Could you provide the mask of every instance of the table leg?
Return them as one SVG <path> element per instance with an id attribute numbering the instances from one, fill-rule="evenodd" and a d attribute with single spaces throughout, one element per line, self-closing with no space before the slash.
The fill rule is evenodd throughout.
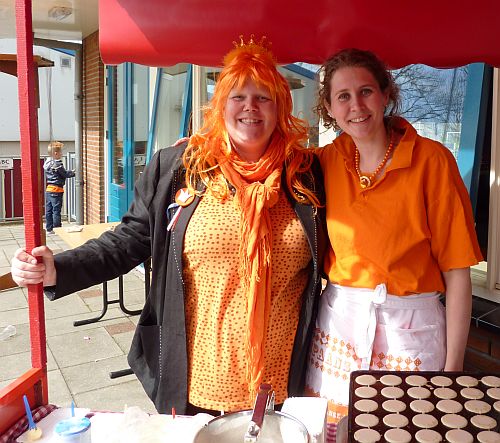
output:
<path id="1" fill-rule="evenodd" d="M 123 279 L 121 275 L 119 278 L 119 297 L 118 301 L 120 306 L 120 309 L 125 313 L 129 315 L 139 315 L 142 311 L 142 309 L 136 310 L 129 310 L 125 307 L 124 302 Z M 115 302 L 117 301 L 113 301 L 111 302 Z"/>
<path id="2" fill-rule="evenodd" d="M 79 326 L 93 323 L 98 321 L 103 318 L 107 311 L 109 303 L 108 301 L 107 282 L 103 282 L 103 308 L 100 314 L 96 317 L 90 318 L 91 319 L 80 320 L 76 321 L 73 323 L 75 327 Z"/>
<path id="3" fill-rule="evenodd" d="M 150 258 L 144 262 L 145 278 L 145 298 L 147 299 L 148 293 L 149 295 L 150 286 L 151 258 Z M 109 375 L 110 379 L 118 378 L 124 376 L 128 375 L 132 375 L 133 373 L 132 369 L 129 368 L 110 372 Z M 129 311 L 124 307 L 123 302 L 123 280 L 119 281 L 120 306 L 123 311 L 128 313 L 131 312 L 137 312 L 138 315 L 141 311 Z"/>
<path id="4" fill-rule="evenodd" d="M 133 373 L 132 369 L 128 368 L 126 369 L 124 369 L 110 372 L 109 375 L 110 379 L 118 378 L 124 376 L 128 375 L 132 375 Z"/>

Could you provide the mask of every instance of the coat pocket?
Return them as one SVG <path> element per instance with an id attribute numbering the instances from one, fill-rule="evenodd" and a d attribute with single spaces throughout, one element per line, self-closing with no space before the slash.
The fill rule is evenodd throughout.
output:
<path id="1" fill-rule="evenodd" d="M 150 399 L 154 402 L 157 393 L 160 376 L 160 367 L 161 331 L 161 326 L 156 325 L 146 326 L 138 324 L 135 333 L 128 356 L 128 362 L 139 380 Z"/>

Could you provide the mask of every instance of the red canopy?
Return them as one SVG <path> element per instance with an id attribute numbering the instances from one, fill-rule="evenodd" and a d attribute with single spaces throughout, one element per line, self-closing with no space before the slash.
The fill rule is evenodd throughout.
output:
<path id="1" fill-rule="evenodd" d="M 280 63 L 305 62 L 320 63 L 327 57 L 341 48 L 356 47 L 374 51 L 393 68 L 413 63 L 422 63 L 436 67 L 450 67 L 476 62 L 484 62 L 500 67 L 500 8 L 495 0 L 458 1 L 454 0 L 422 0 L 418 1 L 400 0 L 253 0 L 249 1 L 227 0 L 99 0 L 99 22 L 101 55 L 106 64 L 117 64 L 128 61 L 151 66 L 167 66 L 181 62 L 212 66 L 218 65 L 239 35 L 266 35 L 271 42 L 273 50 Z"/>

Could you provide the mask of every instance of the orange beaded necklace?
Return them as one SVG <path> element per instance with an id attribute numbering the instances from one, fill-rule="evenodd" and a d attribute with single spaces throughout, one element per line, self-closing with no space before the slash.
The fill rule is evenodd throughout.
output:
<path id="1" fill-rule="evenodd" d="M 376 177 L 383 168 L 387 162 L 392 151 L 394 143 L 392 136 L 391 139 L 382 161 L 377 167 L 374 172 L 369 175 L 365 175 L 361 173 L 360 168 L 360 155 L 359 151 L 355 145 L 355 167 L 359 180 L 361 188 L 364 189 L 371 187 L 374 182 Z"/>

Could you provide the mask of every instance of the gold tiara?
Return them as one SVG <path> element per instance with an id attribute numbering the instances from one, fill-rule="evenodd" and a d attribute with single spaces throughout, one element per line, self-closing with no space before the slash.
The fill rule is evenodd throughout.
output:
<path id="1" fill-rule="evenodd" d="M 255 35 L 253 34 L 252 33 L 248 42 L 245 42 L 243 34 L 239 36 L 240 42 L 233 41 L 233 44 L 236 48 L 257 46 L 267 50 L 270 51 L 272 44 L 273 43 L 269 41 L 266 36 L 262 36 L 259 41 L 255 41 Z"/>
<path id="2" fill-rule="evenodd" d="M 259 40 L 256 40 L 254 34 L 251 34 L 250 39 L 246 42 L 243 35 L 239 35 L 239 42 L 233 41 L 234 48 L 224 57 L 224 65 L 229 64 L 237 55 L 242 53 L 261 54 L 265 54 L 269 57 L 275 62 L 275 58 L 271 51 L 272 43 L 268 40 L 266 36 L 262 36 Z"/>

